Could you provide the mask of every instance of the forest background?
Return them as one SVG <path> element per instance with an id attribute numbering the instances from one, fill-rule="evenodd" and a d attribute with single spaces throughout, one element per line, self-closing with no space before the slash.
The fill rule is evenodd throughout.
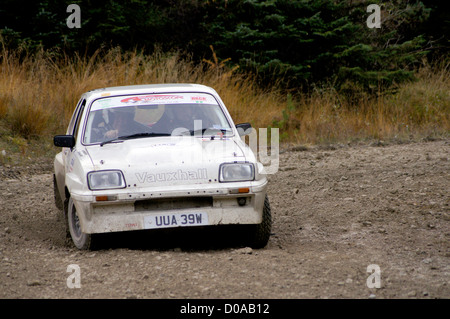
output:
<path id="1" fill-rule="evenodd" d="M 443 0 L 402 1 L 324 0 L 269 0 L 265 1 L 249 0 L 158 0 L 154 1 L 136 0 L 115 1 L 111 0 L 51 0 L 22 3 L 14 0 L 1 0 L 0 5 L 0 148 L 15 153 L 54 152 L 51 135 L 63 134 L 77 101 L 83 92 L 100 87 L 150 83 L 196 82 L 214 87 L 222 97 L 236 122 L 249 122 L 256 128 L 280 128 L 281 142 L 292 145 L 376 142 L 447 138 L 449 131 L 450 103 L 449 58 L 450 11 Z M 381 28 L 370 28 L 366 21 L 372 13 L 366 10 L 371 3 L 380 6 Z M 80 28 L 69 28 L 67 21 L 72 12 L 66 10 L 71 3 L 80 7 Z M 12 160 L 2 152 L 0 164 Z"/>

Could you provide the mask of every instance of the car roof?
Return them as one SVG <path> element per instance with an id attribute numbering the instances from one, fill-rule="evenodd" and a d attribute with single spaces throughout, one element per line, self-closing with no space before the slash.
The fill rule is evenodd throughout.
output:
<path id="1" fill-rule="evenodd" d="M 110 96 L 122 95 L 127 94 L 141 94 L 164 93 L 168 93 L 175 92 L 173 93 L 184 92 L 203 92 L 208 93 L 217 94 L 215 90 L 210 87 L 204 85 L 198 84 L 180 83 L 182 84 L 174 83 L 169 84 L 152 84 L 136 85 L 124 86 L 108 87 L 92 90 L 85 93 L 84 95 L 86 99 Z"/>

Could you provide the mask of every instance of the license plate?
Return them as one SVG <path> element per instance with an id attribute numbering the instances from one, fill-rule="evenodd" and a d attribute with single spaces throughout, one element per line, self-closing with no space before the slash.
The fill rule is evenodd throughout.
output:
<path id="1" fill-rule="evenodd" d="M 180 227 L 197 226 L 208 225 L 208 217 L 207 213 L 203 212 L 198 212 L 194 213 L 177 213 L 157 214 L 149 216 L 144 216 L 144 227 L 147 229 L 163 228 Z"/>

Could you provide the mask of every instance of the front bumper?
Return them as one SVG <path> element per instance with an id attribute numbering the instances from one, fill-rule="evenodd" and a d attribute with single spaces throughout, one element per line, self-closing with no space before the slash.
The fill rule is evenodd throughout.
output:
<path id="1" fill-rule="evenodd" d="M 151 189 L 130 192 L 126 189 L 102 192 L 91 192 L 87 194 L 71 194 L 80 222 L 82 232 L 89 234 L 125 231 L 149 229 L 148 221 L 153 216 L 164 214 L 176 215 L 181 214 L 195 214 L 200 213 L 207 216 L 207 225 L 248 224 L 258 224 L 262 222 L 262 214 L 266 192 L 267 179 L 259 181 L 210 185 L 193 185 L 183 190 L 175 189 L 168 187 L 159 190 Z M 248 192 L 239 194 L 239 190 L 248 188 Z M 176 227 L 184 225 L 173 225 L 168 227 Z"/>

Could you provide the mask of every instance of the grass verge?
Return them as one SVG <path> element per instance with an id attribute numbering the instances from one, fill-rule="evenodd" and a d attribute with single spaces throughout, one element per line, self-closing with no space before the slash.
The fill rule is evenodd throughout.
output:
<path id="1" fill-rule="evenodd" d="M 448 64 L 442 63 L 434 67 L 425 65 L 416 72 L 417 81 L 399 85 L 395 94 L 380 95 L 375 97 L 362 94 L 352 99 L 335 91 L 331 85 L 318 88 L 306 95 L 290 95 L 277 88 L 261 89 L 251 75 L 245 76 L 236 72 L 236 68 L 230 68 L 213 53 L 211 60 L 205 60 L 200 64 L 195 64 L 189 57 L 178 52 L 166 53 L 158 51 L 151 55 L 144 55 L 137 52 L 123 52 L 118 48 L 105 51 L 99 50 L 92 56 L 79 56 L 69 57 L 63 53 L 42 51 L 32 54 L 22 51 L 9 51 L 4 47 L 0 53 L 0 151 L 8 155 L 0 155 L 0 164 L 7 165 L 21 159 L 33 161 L 34 157 L 53 155 L 58 150 L 51 145 L 52 135 L 64 133 L 75 106 L 81 94 L 89 90 L 109 86 L 160 83 L 201 83 L 215 88 L 227 106 L 236 123 L 250 121 L 255 128 L 279 127 L 282 144 L 308 145 L 380 140 L 407 140 L 425 138 L 447 138 L 450 130 L 450 70 Z M 7 154 L 17 154 L 14 158 Z"/>

